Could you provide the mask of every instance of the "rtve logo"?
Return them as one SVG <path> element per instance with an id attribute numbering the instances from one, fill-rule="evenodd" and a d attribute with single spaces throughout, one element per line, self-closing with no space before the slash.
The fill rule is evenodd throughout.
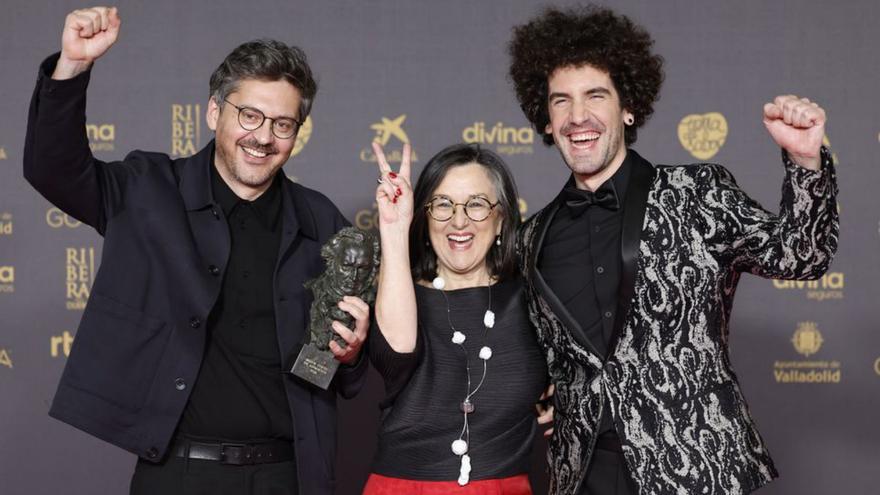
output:
<path id="1" fill-rule="evenodd" d="M 74 340 L 74 337 L 66 330 L 60 335 L 50 337 L 50 355 L 53 357 L 59 357 L 61 356 L 68 357 Z"/>

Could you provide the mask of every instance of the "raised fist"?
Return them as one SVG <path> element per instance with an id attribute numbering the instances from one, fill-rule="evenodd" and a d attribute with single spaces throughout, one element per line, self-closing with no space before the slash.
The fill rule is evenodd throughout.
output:
<path id="1" fill-rule="evenodd" d="M 61 56 L 52 77 L 56 79 L 65 79 L 70 78 L 88 69 L 94 60 L 102 56 L 115 42 L 118 36 L 121 22 L 116 7 L 94 7 L 72 11 L 66 18 L 62 36 L 62 45 Z"/>
<path id="2" fill-rule="evenodd" d="M 817 104 L 806 98 L 802 98 L 792 95 L 782 95 L 775 98 L 773 102 L 764 105 L 763 118 L 764 123 L 776 144 L 787 151 L 791 159 L 800 166 L 811 169 L 818 169 L 820 165 L 820 149 L 824 135 L 826 118 L 825 111 Z"/>

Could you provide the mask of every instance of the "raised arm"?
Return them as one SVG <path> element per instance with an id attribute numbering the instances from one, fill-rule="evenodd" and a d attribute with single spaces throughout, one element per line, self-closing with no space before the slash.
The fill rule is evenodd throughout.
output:
<path id="1" fill-rule="evenodd" d="M 825 113 L 818 105 L 804 98 L 787 95 L 778 97 L 764 106 L 764 122 L 772 138 L 782 148 L 786 174 L 783 184 L 779 215 L 775 215 L 766 211 L 739 188 L 731 175 L 721 167 L 717 167 L 714 184 L 705 194 L 709 202 L 719 207 L 714 210 L 718 213 L 713 220 L 723 237 L 718 244 L 731 258 L 733 266 L 739 271 L 745 271 L 768 278 L 807 279 L 818 278 L 826 271 L 837 249 L 839 228 L 836 198 L 837 186 L 830 152 L 821 146 L 824 135 Z"/>
<path id="2" fill-rule="evenodd" d="M 119 32 L 120 20 L 115 8 L 98 7 L 71 12 L 66 19 L 62 35 L 62 52 L 51 57 L 41 66 L 39 79 L 30 104 L 23 164 L 25 178 L 48 200 L 69 214 L 103 232 L 109 209 L 115 204 L 123 188 L 126 175 L 119 167 L 107 167 L 92 155 L 85 130 L 86 91 L 89 79 L 89 70 L 94 60 L 103 55 L 116 40 Z M 110 168 L 119 173 L 111 177 Z"/>
<path id="3" fill-rule="evenodd" d="M 414 287 L 410 268 L 409 251 L 409 229 L 413 214 L 413 192 L 410 180 L 410 168 L 411 150 L 408 144 L 404 144 L 403 155 L 399 173 L 393 172 L 380 145 L 374 142 L 373 148 L 377 157 L 381 182 L 376 189 L 376 200 L 379 212 L 379 227 L 381 242 L 381 261 L 375 310 L 376 321 L 382 334 L 393 351 L 400 353 L 407 353 L 415 350 L 417 331 L 417 310 Z"/>

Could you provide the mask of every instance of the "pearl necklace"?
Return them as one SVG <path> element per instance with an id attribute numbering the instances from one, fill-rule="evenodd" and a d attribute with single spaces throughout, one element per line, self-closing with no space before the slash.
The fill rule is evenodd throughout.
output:
<path id="1" fill-rule="evenodd" d="M 469 427 L 468 416 L 475 411 L 475 406 L 471 400 L 481 388 L 485 380 L 487 372 L 487 364 L 492 355 L 492 349 L 486 343 L 489 329 L 493 327 L 495 322 L 495 316 L 491 308 L 491 298 L 492 292 L 491 285 L 487 285 L 489 292 L 489 304 L 483 319 L 484 330 L 483 335 L 484 344 L 481 348 L 478 355 L 483 365 L 482 376 L 476 387 L 471 390 L 471 379 L 469 359 L 467 352 L 463 345 L 466 337 L 463 333 L 455 329 L 451 319 L 451 312 L 447 295 L 443 290 L 445 286 L 445 280 L 438 276 L 432 282 L 432 286 L 443 294 L 446 304 L 447 320 L 452 331 L 452 343 L 459 346 L 464 352 L 467 376 L 467 392 L 459 407 L 464 416 L 462 430 L 458 438 L 452 442 L 451 447 L 453 453 L 461 458 L 459 477 L 457 481 L 460 486 L 467 485 L 470 479 L 471 461 L 469 453 Z"/>

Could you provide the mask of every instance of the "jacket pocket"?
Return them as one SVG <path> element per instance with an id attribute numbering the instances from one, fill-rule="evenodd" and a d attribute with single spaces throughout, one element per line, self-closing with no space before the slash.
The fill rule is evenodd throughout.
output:
<path id="1" fill-rule="evenodd" d="M 170 334 L 164 322 L 120 302 L 93 292 L 79 326 L 64 377 L 67 384 L 96 396 L 127 410 L 135 411 L 139 409 L 146 398 L 166 346 Z"/>

